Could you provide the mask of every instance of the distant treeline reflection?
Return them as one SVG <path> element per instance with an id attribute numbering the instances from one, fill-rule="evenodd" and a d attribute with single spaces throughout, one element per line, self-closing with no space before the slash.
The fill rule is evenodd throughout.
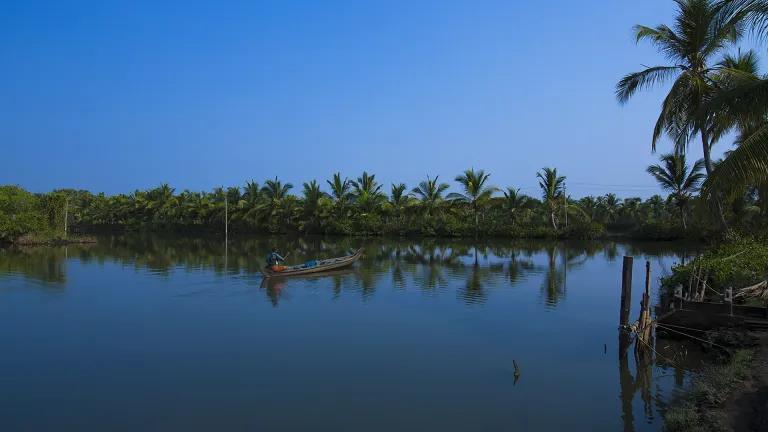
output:
<path id="1" fill-rule="evenodd" d="M 554 305 L 565 296 L 568 271 L 579 267 L 598 254 L 610 262 L 623 255 L 679 256 L 681 245 L 671 243 L 619 243 L 607 241 L 574 241 L 564 242 L 540 240 L 493 241 L 427 239 L 403 240 L 320 237 L 262 237 L 230 240 L 226 246 L 223 240 L 216 238 L 147 235 L 102 236 L 97 244 L 55 247 L 11 248 L 0 250 L 0 275 L 17 275 L 54 286 L 66 283 L 67 260 L 76 260 L 84 265 L 114 263 L 159 277 L 169 277 L 175 272 L 209 271 L 221 277 L 241 275 L 261 279 L 259 268 L 263 265 L 265 252 L 274 246 L 287 255 L 288 262 L 300 263 L 306 260 L 342 255 L 361 246 L 366 252 L 358 265 L 352 269 L 320 277 L 332 283 L 335 295 L 339 295 L 343 288 L 360 291 L 364 297 L 372 295 L 377 287 L 387 283 L 401 290 L 412 284 L 427 293 L 437 293 L 460 281 L 461 285 L 454 285 L 458 297 L 470 305 L 486 301 L 489 287 L 503 283 L 514 286 L 535 275 L 542 275 L 541 294 L 545 304 Z M 284 281 L 270 280 L 262 285 L 275 304 Z"/>

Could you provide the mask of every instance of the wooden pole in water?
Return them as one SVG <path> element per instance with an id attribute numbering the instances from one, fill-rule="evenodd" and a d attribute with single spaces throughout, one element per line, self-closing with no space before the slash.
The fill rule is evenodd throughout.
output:
<path id="1" fill-rule="evenodd" d="M 650 277 L 651 273 L 650 266 L 650 262 L 646 261 L 645 289 L 643 295 L 640 319 L 641 337 L 647 342 L 649 342 L 651 334 L 650 302 Z"/>
<path id="2" fill-rule="evenodd" d="M 631 294 L 633 257 L 629 256 L 623 256 L 622 279 L 620 312 L 620 326 L 624 326 L 628 325 L 631 305 Z"/>

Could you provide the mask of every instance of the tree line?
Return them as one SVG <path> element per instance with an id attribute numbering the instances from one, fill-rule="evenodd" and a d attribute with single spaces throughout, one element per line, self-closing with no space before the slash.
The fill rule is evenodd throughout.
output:
<path id="1" fill-rule="evenodd" d="M 715 229 L 716 225 L 706 204 L 696 193 L 703 178 L 701 160 L 689 167 L 682 153 L 663 155 L 660 164 L 649 167 L 648 172 L 669 192 L 668 196 L 655 195 L 645 200 L 637 197 L 620 198 L 613 194 L 575 198 L 565 193 L 565 177 L 554 168 L 545 168 L 536 173 L 540 194 L 530 197 L 514 187 L 498 188 L 490 184 L 490 173 L 470 168 L 454 178 L 460 192 L 448 193 L 449 184 L 431 175 L 411 189 L 403 183 L 392 184 L 385 190 L 374 174 L 364 172 L 352 180 L 337 172 L 323 183 L 314 180 L 303 183 L 299 190 L 277 178 L 265 180 L 261 185 L 251 180 L 241 187 L 219 187 L 209 192 L 182 191 L 178 193 L 168 184 L 127 194 L 109 195 L 72 190 L 58 190 L 43 194 L 32 194 L 16 186 L 0 186 L 0 236 L 8 241 L 30 233 L 63 233 L 64 223 L 81 231 L 115 230 L 212 231 L 223 232 L 226 224 L 230 232 L 469 237 L 559 237 L 598 238 L 614 232 L 641 238 L 668 239 L 689 235 L 698 237 Z M 734 225 L 747 229 L 765 226 L 766 196 L 754 192 L 733 199 L 726 214 Z"/>

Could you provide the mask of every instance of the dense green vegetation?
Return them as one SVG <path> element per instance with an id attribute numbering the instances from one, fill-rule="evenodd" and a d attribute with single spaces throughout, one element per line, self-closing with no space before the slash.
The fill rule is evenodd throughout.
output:
<path id="1" fill-rule="evenodd" d="M 645 200 L 638 198 L 621 199 L 612 194 L 576 199 L 565 194 L 564 177 L 554 168 L 545 168 L 539 174 L 540 197 L 527 196 L 511 186 L 502 192 L 489 183 L 490 173 L 469 169 L 455 178 L 461 192 L 447 193 L 450 185 L 430 176 L 409 191 L 405 184 L 392 184 L 387 195 L 375 175 L 365 172 L 353 180 L 336 173 L 323 186 L 315 180 L 303 184 L 299 195 L 294 194 L 294 186 L 274 178 L 261 185 L 251 181 L 240 187 L 217 188 L 211 192 L 176 191 L 167 184 L 145 191 L 110 196 L 75 190 L 59 190 L 44 194 L 32 194 L 14 186 L 0 187 L 0 239 L 13 240 L 30 233 L 63 233 L 66 207 L 67 223 L 82 231 L 125 229 L 136 230 L 223 231 L 226 219 L 230 232 L 290 233 L 362 235 L 485 236 L 510 237 L 566 237 L 593 238 L 613 233 L 656 239 L 676 238 L 689 235 L 698 237 L 711 230 L 712 224 L 707 207 L 693 195 L 701 176 L 673 156 L 664 156 L 667 165 L 648 168 L 671 193 L 667 198 L 657 195 Z M 735 226 L 750 227 L 764 224 L 765 216 L 758 210 L 764 196 L 748 194 L 734 201 L 727 216 Z"/>
<path id="2" fill-rule="evenodd" d="M 768 244 L 752 239 L 735 239 L 714 246 L 692 261 L 675 267 L 671 276 L 663 280 L 666 287 L 673 287 L 679 285 L 687 286 L 694 271 L 698 272 L 698 277 L 705 280 L 711 289 L 707 291 L 708 296 L 713 294 L 719 302 L 719 294 L 729 287 L 736 289 L 746 287 L 765 280 L 768 276 Z"/>

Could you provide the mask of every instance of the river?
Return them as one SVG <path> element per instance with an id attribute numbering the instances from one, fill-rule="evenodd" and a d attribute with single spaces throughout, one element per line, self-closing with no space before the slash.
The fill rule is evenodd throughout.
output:
<path id="1" fill-rule="evenodd" d="M 260 237 L 221 239 L 130 235 L 99 238 L 97 245 L 0 249 L 0 427 L 3 431 L 88 430 L 136 431 L 199 430 L 438 430 L 660 431 L 664 407 L 689 379 L 672 344 L 656 344 L 660 354 L 652 364 L 638 364 L 632 352 L 621 358 L 617 344 L 622 255 L 635 256 L 632 319 L 637 317 L 646 261 L 651 261 L 654 301 L 658 301 L 658 278 L 696 248 L 685 244 L 601 242 L 420 240 Z M 288 263 L 340 255 L 362 246 L 366 255 L 351 269 L 320 277 L 263 281 L 259 269 L 271 245 L 288 254 Z"/>

